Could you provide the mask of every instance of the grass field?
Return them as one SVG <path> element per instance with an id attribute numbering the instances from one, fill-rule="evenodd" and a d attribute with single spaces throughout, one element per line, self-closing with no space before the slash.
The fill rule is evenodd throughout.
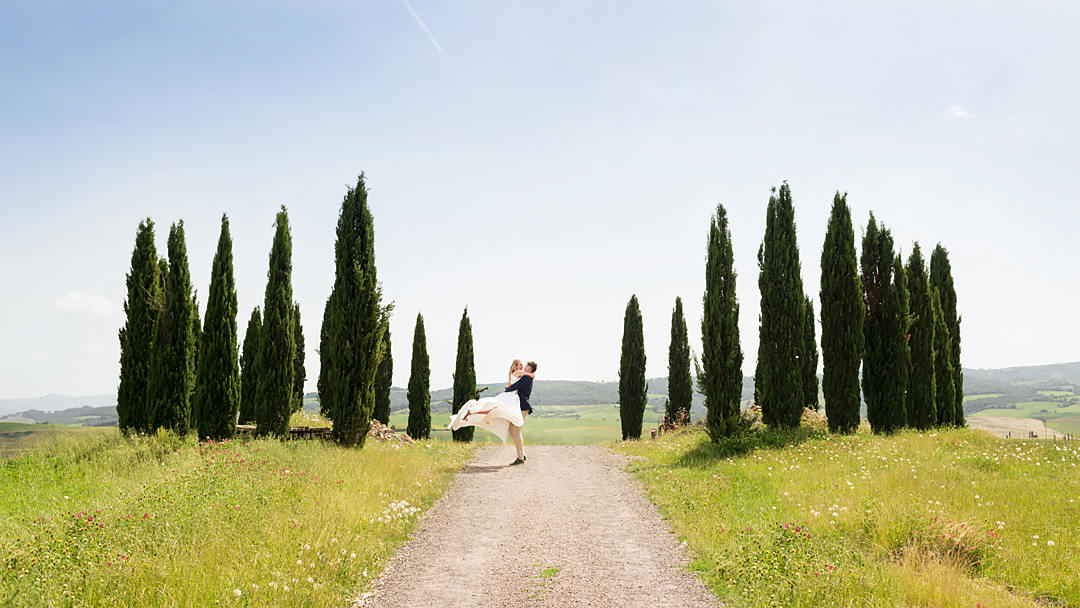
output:
<path id="1" fill-rule="evenodd" d="M 535 406 L 535 412 L 527 418 L 523 434 L 526 444 L 565 445 L 595 444 L 621 440 L 621 424 L 617 405 L 573 405 L 551 406 Z M 450 433 L 442 431 L 449 424 L 450 414 L 444 412 L 432 414 L 433 439 L 450 440 Z M 646 435 L 649 428 L 655 428 L 663 415 L 654 410 L 646 410 L 643 425 Z M 492 434 L 479 429 L 474 436 L 475 442 L 483 444 L 501 444 L 500 440 Z M 407 412 L 391 414 L 390 424 L 400 431 L 407 428 L 408 416 Z"/>
<path id="2" fill-rule="evenodd" d="M 0 422 L 0 458 L 10 458 L 29 451 L 42 444 L 46 444 L 69 438 L 104 436 L 117 432 L 114 428 L 100 427 L 77 427 L 42 424 L 29 424 L 9 422 Z"/>
<path id="3" fill-rule="evenodd" d="M 471 448 L 446 442 L 403 446 L 369 440 L 364 450 L 344 449 L 318 441 L 283 442 L 268 440 L 200 444 L 163 433 L 149 438 L 123 439 L 114 428 L 105 432 L 61 435 L 25 454 L 0 461 L 0 606 L 118 605 L 123 606 L 345 606 L 358 595 L 412 529 L 419 513 L 437 499 L 471 453 Z"/>
<path id="4" fill-rule="evenodd" d="M 1046 397 L 1060 399 L 1053 401 L 1032 401 L 1015 403 L 1014 407 L 985 409 L 973 414 L 972 417 L 984 416 L 1001 417 L 1031 418 L 1045 422 L 1046 426 L 1059 432 L 1080 434 L 1080 397 L 1070 398 L 1073 394 L 1067 391 L 1047 391 L 1038 391 Z"/>
<path id="5" fill-rule="evenodd" d="M 758 431 L 748 437 L 713 445 L 700 430 L 620 445 L 617 449 L 641 458 L 630 466 L 689 547 L 696 569 L 729 606 L 967 606 L 1080 606 L 1080 482 L 1080 443 L 1004 440 L 967 429 L 878 437 L 866 433 L 832 438 L 823 428 L 788 432 Z"/>

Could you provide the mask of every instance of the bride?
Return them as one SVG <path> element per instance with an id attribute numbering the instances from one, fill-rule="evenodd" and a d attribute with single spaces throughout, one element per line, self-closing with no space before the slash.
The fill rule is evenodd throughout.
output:
<path id="1" fill-rule="evenodd" d="M 466 402 L 452 418 L 448 428 L 454 431 L 466 426 L 475 426 L 485 429 L 499 437 L 505 445 L 507 441 L 510 425 L 521 427 L 524 423 L 521 408 L 521 404 L 517 391 L 501 392 L 496 397 L 487 397 Z M 515 359 L 511 365 L 506 386 L 508 387 L 517 379 L 525 375 L 535 378 L 535 373 L 526 372 L 520 359 Z"/>

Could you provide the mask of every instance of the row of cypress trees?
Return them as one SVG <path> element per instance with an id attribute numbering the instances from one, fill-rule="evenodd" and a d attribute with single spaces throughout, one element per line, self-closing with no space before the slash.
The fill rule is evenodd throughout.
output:
<path id="1" fill-rule="evenodd" d="M 926 430 L 937 425 L 964 425 L 959 316 L 948 253 L 939 243 L 927 267 L 919 243 L 915 244 L 906 266 L 894 249 L 893 236 L 871 216 L 861 244 L 861 257 L 856 259 L 855 236 L 845 194 L 835 193 L 821 258 L 821 390 L 831 432 L 853 432 L 859 426 L 861 398 L 865 398 L 872 431 L 885 434 L 907 426 Z M 814 302 L 803 291 L 792 196 L 786 181 L 771 194 L 767 208 L 766 233 L 758 252 L 760 301 L 758 357 L 754 377 L 754 398 L 767 425 L 782 427 L 798 426 L 805 408 L 819 408 L 818 358 Z M 742 365 L 731 239 L 725 208 L 720 204 L 710 223 L 706 260 L 706 286 L 703 302 L 701 362 L 695 361 L 698 391 L 705 396 L 706 428 L 713 441 L 738 433 L 745 425 L 741 417 Z M 635 295 L 626 308 L 620 374 L 620 406 L 624 439 L 640 437 L 644 405 L 644 353 L 639 306 Z M 665 411 L 674 422 L 688 416 L 691 394 L 686 390 L 690 357 L 681 298 L 675 298 L 669 352 L 669 396 Z"/>
<path id="2" fill-rule="evenodd" d="M 237 300 L 233 270 L 232 242 L 227 215 L 222 217 L 217 250 L 214 257 L 205 321 L 200 322 L 197 301 L 192 292 L 183 222 L 172 225 L 168 239 L 168 259 L 157 258 L 154 240 L 154 223 L 149 218 L 140 223 L 127 279 L 128 295 L 124 305 L 126 320 L 120 331 L 121 366 L 117 405 L 120 428 L 126 433 L 149 433 L 163 427 L 183 435 L 194 430 L 201 439 L 224 439 L 234 434 L 238 413 L 242 422 L 258 421 L 260 432 L 279 434 L 287 431 L 288 415 L 301 404 L 304 375 L 303 340 L 298 307 L 291 299 L 291 242 L 284 207 L 278 217 L 264 308 L 272 313 L 264 324 L 257 307 L 248 328 L 242 359 L 238 359 Z M 265 369 L 269 373 L 256 373 L 255 369 Z"/>

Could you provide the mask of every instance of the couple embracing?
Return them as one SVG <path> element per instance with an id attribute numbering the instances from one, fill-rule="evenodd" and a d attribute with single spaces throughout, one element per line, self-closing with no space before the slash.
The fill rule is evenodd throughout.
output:
<path id="1" fill-rule="evenodd" d="M 466 402 L 452 418 L 449 427 L 452 431 L 467 426 L 474 426 L 485 429 L 499 437 L 506 444 L 508 436 L 513 440 L 516 449 L 516 459 L 510 465 L 519 465 L 524 463 L 526 459 L 523 449 L 522 429 L 525 417 L 534 411 L 529 402 L 538 365 L 533 360 L 523 365 L 520 359 L 515 359 L 511 366 L 505 391 L 496 397 L 490 397 Z"/>

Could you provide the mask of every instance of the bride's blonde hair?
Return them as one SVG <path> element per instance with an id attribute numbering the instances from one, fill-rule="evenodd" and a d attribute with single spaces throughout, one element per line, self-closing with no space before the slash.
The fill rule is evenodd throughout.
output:
<path id="1" fill-rule="evenodd" d="M 517 372 L 517 366 L 521 364 L 523 362 L 519 359 L 514 359 L 511 365 L 509 372 L 512 375 L 516 370 Z"/>

